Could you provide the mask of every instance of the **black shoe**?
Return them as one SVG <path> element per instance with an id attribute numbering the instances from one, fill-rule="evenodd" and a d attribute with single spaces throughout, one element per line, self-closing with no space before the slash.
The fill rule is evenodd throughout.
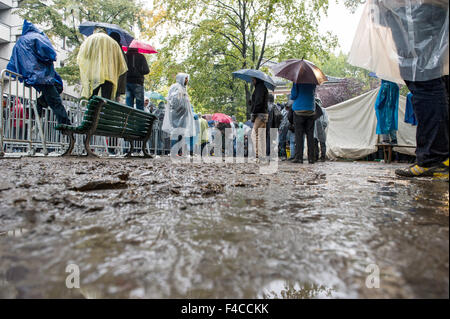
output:
<path id="1" fill-rule="evenodd" d="M 298 159 L 294 159 L 292 162 L 292 163 L 296 163 L 303 164 L 303 160 Z"/>

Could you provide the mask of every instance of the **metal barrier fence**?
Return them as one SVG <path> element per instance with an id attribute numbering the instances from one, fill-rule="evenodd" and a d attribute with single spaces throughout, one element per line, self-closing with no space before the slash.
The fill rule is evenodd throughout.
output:
<path id="1" fill-rule="evenodd" d="M 35 89 L 23 85 L 19 80 L 23 77 L 19 74 L 6 70 L 0 72 L 0 104 L 2 108 L 0 114 L 0 157 L 7 153 L 13 153 L 17 152 L 32 155 L 36 153 L 49 154 L 62 154 L 69 144 L 68 138 L 56 129 L 57 121 L 50 108 L 44 108 L 42 119 L 38 114 L 36 106 L 37 94 Z M 93 136 L 90 144 L 93 151 L 99 155 L 124 155 L 129 147 L 129 143 L 120 138 Z M 152 138 L 147 144 L 147 151 L 154 154 L 168 154 L 170 150 L 170 141 L 162 131 L 160 123 L 154 122 Z M 70 97 L 64 94 L 63 103 L 73 126 L 81 124 L 88 101 Z M 76 141 L 72 155 L 85 155 L 82 136 L 75 135 Z M 136 142 L 135 148 L 139 150 L 143 142 Z"/>

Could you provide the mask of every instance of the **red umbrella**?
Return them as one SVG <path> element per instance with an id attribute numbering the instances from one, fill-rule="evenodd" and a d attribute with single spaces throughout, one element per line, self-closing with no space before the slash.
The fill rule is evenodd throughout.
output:
<path id="1" fill-rule="evenodd" d="M 215 121 L 216 121 L 220 123 L 224 123 L 229 124 L 233 123 L 233 122 L 232 118 L 225 114 L 221 113 L 215 113 L 214 115 L 213 113 L 212 120 Z"/>
<path id="2" fill-rule="evenodd" d="M 137 40 L 133 40 L 130 45 L 129 48 L 133 48 L 137 48 L 139 53 L 145 53 L 147 54 L 158 53 L 155 48 L 154 48 L 150 45 L 144 42 Z M 122 46 L 123 50 L 126 52 L 128 49 L 128 47 Z"/>

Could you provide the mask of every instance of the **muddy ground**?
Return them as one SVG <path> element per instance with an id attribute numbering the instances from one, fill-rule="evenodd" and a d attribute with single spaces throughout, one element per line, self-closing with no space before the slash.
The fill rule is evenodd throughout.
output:
<path id="1" fill-rule="evenodd" d="M 312 165 L 280 163 L 277 174 L 260 175 L 256 164 L 174 164 L 167 158 L 147 159 L 27 158 L 0 158 L 0 298 L 316 298 L 449 298 L 449 183 L 425 179 L 411 180 L 394 178 L 394 170 L 407 164 L 389 164 L 361 162 L 329 162 Z M 72 263 L 80 269 L 80 288 L 68 289 L 65 283 Z M 374 285 L 377 268 L 379 272 L 379 288 L 368 288 L 365 282 Z"/>

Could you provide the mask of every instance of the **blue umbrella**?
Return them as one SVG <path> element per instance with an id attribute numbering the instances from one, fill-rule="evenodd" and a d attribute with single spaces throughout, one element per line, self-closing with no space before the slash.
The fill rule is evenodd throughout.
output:
<path id="1" fill-rule="evenodd" d="M 79 32 L 84 35 L 88 36 L 93 34 L 95 28 L 102 27 L 100 28 L 105 28 L 109 36 L 112 32 L 117 32 L 120 36 L 121 40 L 120 41 L 121 45 L 126 47 L 130 46 L 131 42 L 133 41 L 134 37 L 117 25 L 113 24 L 106 23 L 100 22 L 95 22 L 88 21 L 81 23 L 79 26 Z"/>
<path id="2" fill-rule="evenodd" d="M 153 92 L 149 91 L 145 93 L 145 97 L 150 98 L 148 99 L 161 100 L 165 101 L 165 97 L 161 94 L 157 92 Z"/>
<path id="3" fill-rule="evenodd" d="M 247 69 L 241 69 L 243 70 L 239 70 L 232 73 L 235 78 L 239 78 L 246 81 L 247 82 L 251 82 L 252 78 L 256 78 L 261 80 L 264 81 L 265 86 L 270 90 L 274 91 L 276 86 L 272 78 L 266 74 L 259 70 Z"/>

